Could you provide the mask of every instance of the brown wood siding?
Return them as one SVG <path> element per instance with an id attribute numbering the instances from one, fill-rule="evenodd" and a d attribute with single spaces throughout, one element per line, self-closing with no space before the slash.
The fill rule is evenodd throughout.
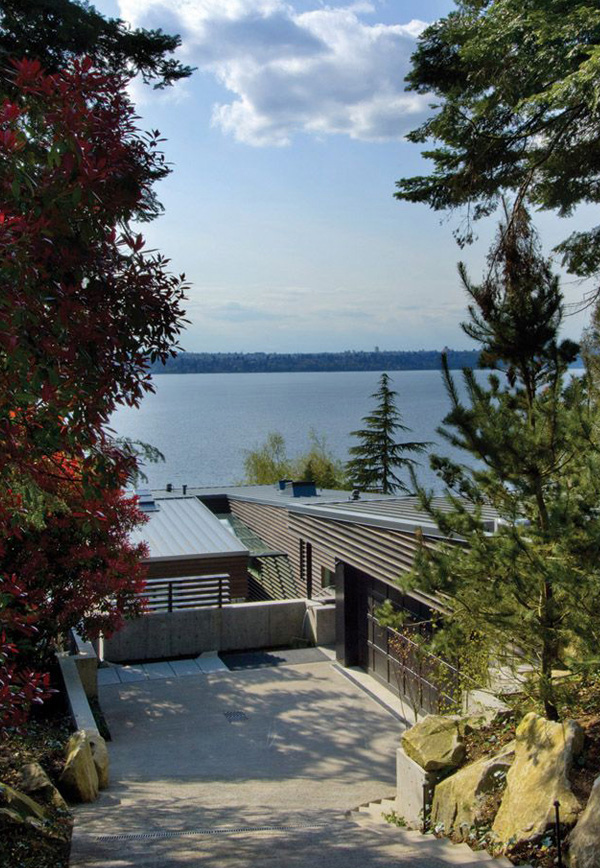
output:
<path id="1" fill-rule="evenodd" d="M 298 597 L 306 593 L 305 581 L 301 581 L 300 562 L 300 541 L 310 542 L 312 546 L 312 564 L 313 594 L 321 588 L 322 568 L 334 571 L 336 557 L 381 580 L 393 582 L 403 573 L 411 569 L 417 547 L 417 540 L 414 534 L 390 529 L 320 518 L 289 511 L 284 507 L 275 507 L 231 499 L 231 511 L 262 537 L 264 541 L 275 549 L 287 552 L 292 566 Z"/>
<path id="2" fill-rule="evenodd" d="M 264 542 L 274 550 L 281 551 L 288 554 L 292 567 L 292 578 L 295 589 L 293 596 L 305 596 L 305 591 L 300 582 L 299 557 L 299 538 L 289 530 L 289 511 L 284 507 L 275 507 L 231 499 L 230 504 L 232 514 L 239 518 L 262 538 Z"/>
<path id="3" fill-rule="evenodd" d="M 247 556 L 234 556 L 195 558 L 180 560 L 166 561 L 150 560 L 146 562 L 148 578 L 154 579 L 163 578 L 173 578 L 187 576 L 197 576 L 219 574 L 228 574 L 230 578 L 230 595 L 232 599 L 239 598 L 248 598 Z"/>
<path id="4" fill-rule="evenodd" d="M 333 521 L 294 513 L 289 513 L 290 535 L 298 539 L 304 539 L 313 545 L 313 589 L 320 587 L 321 577 L 321 566 L 334 571 L 336 557 L 377 578 L 386 581 L 395 581 L 400 574 L 411 569 L 418 542 L 414 535 L 384 528 Z"/>

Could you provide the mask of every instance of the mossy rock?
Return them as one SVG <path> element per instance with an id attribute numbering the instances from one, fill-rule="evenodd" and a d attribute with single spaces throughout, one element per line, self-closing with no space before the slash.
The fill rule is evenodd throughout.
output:
<path id="1" fill-rule="evenodd" d="M 588 802 L 569 838 L 569 858 L 571 868 L 600 868 L 600 776 L 595 779 Z"/>
<path id="2" fill-rule="evenodd" d="M 0 783 L 0 814 L 6 816 L 14 822 L 23 823 L 34 821 L 40 822 L 45 821 L 48 817 L 47 811 L 44 807 L 24 793 L 4 783 Z"/>
<path id="3" fill-rule="evenodd" d="M 575 824 L 582 807 L 570 788 L 569 775 L 573 760 L 582 751 L 584 736 L 582 728 L 575 721 L 552 722 L 532 712 L 524 717 L 516 731 L 515 760 L 507 776 L 507 787 L 492 828 L 494 833 L 501 842 L 513 841 L 518 842 L 533 840 L 543 834 L 554 823 L 554 801 L 559 800 L 561 823 L 567 826 Z"/>
<path id="4" fill-rule="evenodd" d="M 36 762 L 32 762 L 22 767 L 19 774 L 21 790 L 54 807 L 63 810 L 68 810 L 66 803 L 58 790 L 52 783 L 48 776 L 40 764 Z"/>
<path id="5" fill-rule="evenodd" d="M 439 827 L 448 835 L 452 833 L 458 837 L 465 839 L 467 830 L 481 821 L 481 812 L 485 806 L 486 796 L 498 788 L 499 784 L 505 777 L 514 759 L 514 741 L 495 756 L 482 758 L 462 768 L 436 785 L 431 814 L 431 823 L 434 828 Z"/>
<path id="6" fill-rule="evenodd" d="M 455 716 L 435 715 L 430 715 L 402 734 L 402 746 L 406 754 L 426 771 L 450 771 L 459 767 L 465 759 L 466 751 L 459 725 L 461 719 Z"/>
<path id="7" fill-rule="evenodd" d="M 60 784 L 61 790 L 71 802 L 92 802 L 98 797 L 99 782 L 90 744 L 87 734 L 84 730 L 80 730 L 70 737 L 67 746 L 67 755 L 64 769 L 60 778 Z"/>

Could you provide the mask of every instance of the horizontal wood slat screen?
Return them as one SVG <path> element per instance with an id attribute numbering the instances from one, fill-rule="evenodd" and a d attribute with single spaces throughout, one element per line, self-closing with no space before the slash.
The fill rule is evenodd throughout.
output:
<path id="1" fill-rule="evenodd" d="M 172 611 L 187 608 L 200 608 L 210 606 L 221 606 L 231 602 L 229 575 L 225 574 L 217 575 L 163 579 L 148 579 L 144 591 L 138 595 L 146 600 L 147 608 L 149 612 Z"/>

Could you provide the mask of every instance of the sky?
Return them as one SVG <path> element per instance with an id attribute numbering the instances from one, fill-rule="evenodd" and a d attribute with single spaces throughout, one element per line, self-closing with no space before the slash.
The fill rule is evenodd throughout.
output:
<path id="1" fill-rule="evenodd" d="M 94 4 L 101 13 L 140 26 L 182 35 L 178 59 L 198 68 L 191 79 L 159 92 L 136 82 L 131 86 L 143 129 L 159 129 L 166 140 L 163 147 L 174 172 L 156 188 L 166 213 L 143 229 L 148 248 L 159 249 L 192 284 L 186 305 L 189 324 L 180 344 L 190 352 L 316 352 L 320 351 L 463 348 L 471 345 L 459 328 L 465 313 L 465 297 L 457 276 L 456 263 L 464 259 L 475 279 L 481 275 L 495 223 L 481 224 L 477 243 L 461 251 L 452 237 L 460 216 L 435 213 L 425 206 L 398 202 L 393 196 L 397 179 L 428 171 L 419 149 L 403 137 L 429 114 L 429 98 L 405 91 L 404 80 L 418 36 L 426 24 L 448 13 L 455 5 L 447 0 L 384 0 L 322 3 L 317 0 L 97 0 Z M 549 213 L 535 216 L 547 251 L 575 227 L 587 224 L 583 212 L 570 225 Z M 577 303 L 586 289 L 567 275 L 563 287 L 567 303 Z M 587 316 L 577 313 L 566 320 L 565 335 L 578 339 Z"/>

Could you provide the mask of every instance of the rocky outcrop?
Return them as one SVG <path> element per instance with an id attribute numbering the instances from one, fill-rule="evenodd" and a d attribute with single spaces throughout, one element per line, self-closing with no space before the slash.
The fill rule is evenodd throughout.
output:
<path id="1" fill-rule="evenodd" d="M 515 742 L 504 748 L 502 752 L 493 757 L 486 757 L 466 766 L 436 785 L 431 814 L 431 825 L 448 835 L 453 832 L 456 837 L 465 838 L 467 830 L 481 821 L 481 812 L 484 807 L 487 795 L 497 789 L 505 777 L 514 759 Z"/>
<path id="2" fill-rule="evenodd" d="M 430 715 L 402 734 L 402 746 L 406 754 L 426 771 L 450 771 L 459 767 L 465 758 L 465 748 L 459 726 L 460 718 L 452 716 Z"/>
<path id="3" fill-rule="evenodd" d="M 47 813 L 43 806 L 25 794 L 5 784 L 0 783 L 0 814 L 7 816 L 14 822 L 39 824 L 47 818 Z"/>
<path id="4" fill-rule="evenodd" d="M 569 841 L 570 868 L 600 868 L 600 775 L 595 781 L 587 805 L 570 836 Z"/>
<path id="5" fill-rule="evenodd" d="M 99 789 L 105 789 L 109 783 L 109 757 L 108 752 L 104 738 L 96 730 L 85 730 L 86 734 L 91 750 L 93 761 L 97 772 Z"/>
<path id="6" fill-rule="evenodd" d="M 573 825 L 582 807 L 571 790 L 568 777 L 573 759 L 581 752 L 583 745 L 583 730 L 573 721 L 558 723 L 549 721 L 532 712 L 525 716 L 516 731 L 515 759 L 507 776 L 507 787 L 492 829 L 501 842 L 530 840 L 540 835 L 554 822 L 554 801 L 559 799 L 561 807 L 561 820 L 566 825 Z"/>
<path id="7" fill-rule="evenodd" d="M 64 810 L 68 810 L 67 806 L 60 793 L 52 783 L 48 776 L 39 763 L 33 762 L 22 767 L 20 771 L 20 789 L 25 793 L 44 803 L 49 804 L 56 808 Z"/>
<path id="8" fill-rule="evenodd" d="M 98 795 L 99 785 L 98 776 L 94 762 L 91 748 L 86 731 L 80 730 L 70 737 L 67 746 L 67 756 L 64 769 L 60 778 L 61 791 L 66 795 L 69 800 L 76 802 L 90 802 L 95 800 Z"/>

